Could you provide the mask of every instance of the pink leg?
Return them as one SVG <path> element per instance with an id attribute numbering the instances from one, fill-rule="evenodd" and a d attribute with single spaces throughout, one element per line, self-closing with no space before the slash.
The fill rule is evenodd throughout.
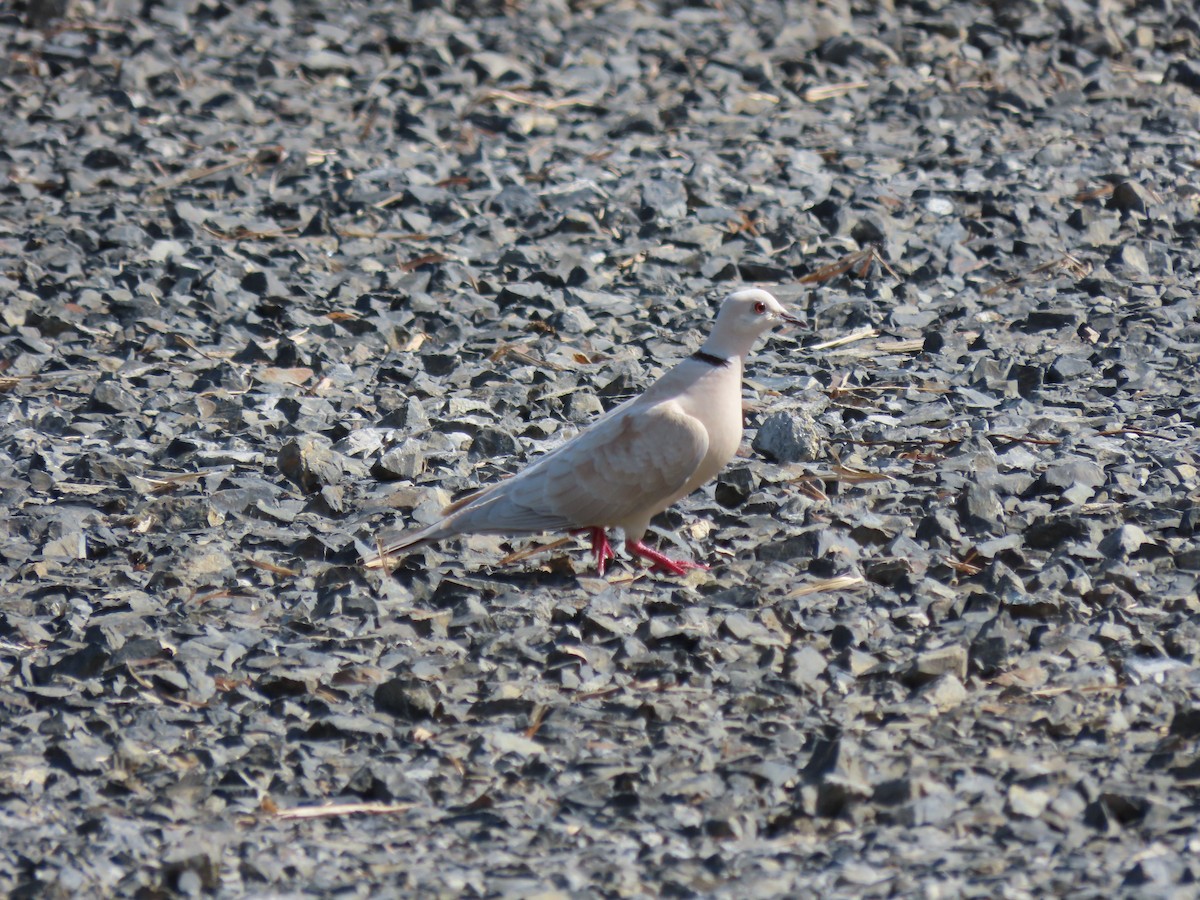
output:
<path id="1" fill-rule="evenodd" d="M 615 559 L 615 554 L 609 542 L 604 528 L 595 526 L 587 528 L 574 530 L 571 534 L 576 535 L 586 533 L 590 535 L 597 573 L 602 577 L 605 571 L 607 560 Z"/>
<path id="2" fill-rule="evenodd" d="M 626 547 L 630 553 L 651 560 L 653 564 L 651 568 L 672 573 L 681 576 L 691 569 L 709 570 L 709 566 L 703 564 L 685 560 L 674 560 L 657 551 L 650 548 L 639 540 L 633 541 L 626 539 Z"/>

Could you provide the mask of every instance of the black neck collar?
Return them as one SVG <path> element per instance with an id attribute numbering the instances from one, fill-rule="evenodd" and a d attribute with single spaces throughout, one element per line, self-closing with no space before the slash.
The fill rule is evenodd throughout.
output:
<path id="1" fill-rule="evenodd" d="M 691 355 L 691 358 L 705 363 L 714 367 L 724 367 L 729 365 L 729 360 L 706 352 L 702 350 L 698 350 Z"/>

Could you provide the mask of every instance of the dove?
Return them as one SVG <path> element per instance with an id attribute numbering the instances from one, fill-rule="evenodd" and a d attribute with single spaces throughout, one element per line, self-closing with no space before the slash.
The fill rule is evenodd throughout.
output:
<path id="1" fill-rule="evenodd" d="M 756 340 L 781 322 L 803 324 L 764 289 L 743 289 L 730 294 L 723 301 L 711 331 L 701 348 L 669 370 L 640 395 L 607 412 L 571 439 L 537 459 L 515 475 L 470 494 L 447 506 L 438 522 L 379 541 L 378 552 L 362 560 L 368 568 L 377 568 L 398 551 L 466 534 L 512 535 L 558 531 L 589 535 L 597 571 L 602 577 L 608 561 L 616 558 L 607 531 L 621 529 L 627 552 L 650 561 L 652 569 L 679 575 L 708 567 L 701 563 L 670 558 L 642 542 L 651 519 L 714 477 L 735 455 L 743 436 L 742 385 L 743 360 Z"/>

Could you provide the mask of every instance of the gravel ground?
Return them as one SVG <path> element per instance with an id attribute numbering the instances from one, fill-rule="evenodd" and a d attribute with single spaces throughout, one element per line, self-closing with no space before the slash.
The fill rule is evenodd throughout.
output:
<path id="1" fill-rule="evenodd" d="M 0 493 L 0 893 L 11 896 L 946 897 L 1196 897 L 1200 872 L 1200 547 L 1200 312 L 1200 17 L 1184 2 L 668 2 L 524 0 L 396 4 L 117 0 L 0 10 Z M 462 490 L 497 478 L 642 387 L 699 343 L 723 294 L 751 282 L 768 287 L 811 324 L 765 341 L 747 370 L 747 443 L 723 477 L 657 520 L 655 541 L 713 565 L 682 580 L 652 575 L 624 557 L 599 580 L 581 540 L 503 561 L 551 540 L 472 538 L 416 551 L 384 577 L 357 564 L 382 529 L 425 522 Z"/>

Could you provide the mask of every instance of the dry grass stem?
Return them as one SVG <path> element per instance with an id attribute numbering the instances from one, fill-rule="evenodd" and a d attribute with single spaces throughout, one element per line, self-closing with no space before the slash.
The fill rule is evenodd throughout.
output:
<path id="1" fill-rule="evenodd" d="M 810 346 L 806 349 L 817 351 L 843 346 L 852 343 L 877 336 L 879 332 L 875 329 L 871 327 L 865 327 L 837 338 L 836 338 Z"/>
<path id="2" fill-rule="evenodd" d="M 866 581 L 862 576 L 852 575 L 841 575 L 811 583 L 793 590 L 786 595 L 786 599 L 791 599 L 803 596 L 830 591 L 847 589 L 865 585 Z"/>
<path id="3" fill-rule="evenodd" d="M 528 92 L 502 89 L 488 89 L 475 96 L 464 111 L 464 115 L 485 104 L 491 103 L 502 109 L 513 105 L 528 106 L 545 111 L 552 111 L 569 106 L 591 107 L 596 105 L 596 101 L 576 95 L 555 99 L 544 99 Z"/>
<path id="4" fill-rule="evenodd" d="M 572 537 L 563 537 L 545 544 L 537 544 L 509 554 L 499 560 L 499 565 L 506 565 L 522 561 L 552 550 L 557 549 L 572 542 Z"/>
<path id="5" fill-rule="evenodd" d="M 385 815 L 406 812 L 415 807 L 414 803 L 401 803 L 391 804 L 376 802 L 362 802 L 358 803 L 349 803 L 294 807 L 287 809 L 279 809 L 273 813 L 277 819 L 296 820 L 357 815 Z"/>
<path id="6" fill-rule="evenodd" d="M 808 103 L 814 103 L 846 95 L 854 91 L 867 88 L 870 82 L 865 81 L 853 81 L 849 82 L 833 83 L 809 88 L 804 91 L 802 95 L 803 100 Z"/>

